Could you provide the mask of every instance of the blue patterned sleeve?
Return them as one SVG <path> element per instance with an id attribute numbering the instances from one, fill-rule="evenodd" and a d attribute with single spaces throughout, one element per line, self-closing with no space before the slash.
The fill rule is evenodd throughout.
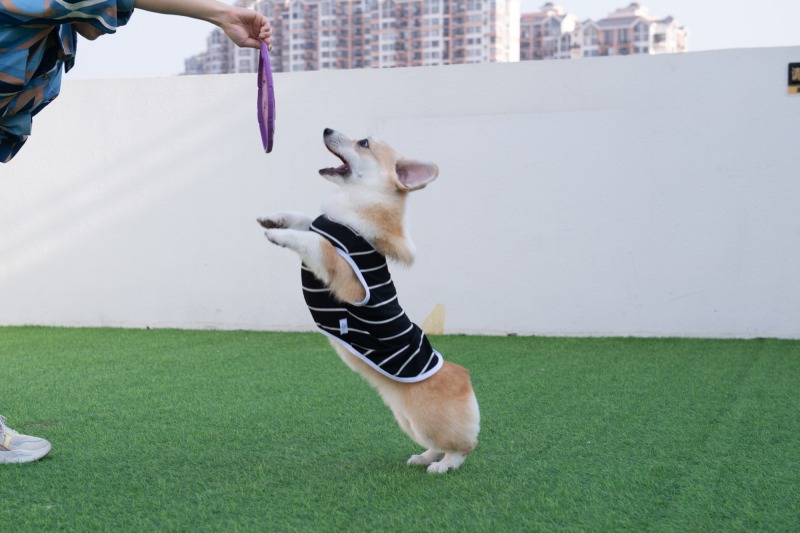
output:
<path id="1" fill-rule="evenodd" d="M 76 31 L 72 24 L 80 22 L 89 24 L 102 33 L 115 33 L 117 28 L 127 23 L 134 9 L 134 0 L 0 0 L 0 163 L 9 162 L 25 143 L 32 130 L 32 118 L 59 94 L 62 70 L 68 71 L 74 62 Z"/>
<path id="2" fill-rule="evenodd" d="M 80 22 L 88 23 L 104 33 L 114 33 L 118 27 L 126 24 L 130 18 L 134 8 L 134 0 L 3 0 L 0 4 L 0 30 L 3 25 L 33 27 L 59 25 L 67 23 Z"/>

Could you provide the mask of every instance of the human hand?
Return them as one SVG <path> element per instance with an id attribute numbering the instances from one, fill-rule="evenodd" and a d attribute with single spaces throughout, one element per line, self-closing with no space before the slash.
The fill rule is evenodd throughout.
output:
<path id="1" fill-rule="evenodd" d="M 269 21 L 260 13 L 256 11 L 236 6 L 231 6 L 225 17 L 221 22 L 220 26 L 233 43 L 240 47 L 260 48 L 262 41 L 267 44 L 269 49 L 271 49 L 271 27 Z"/>

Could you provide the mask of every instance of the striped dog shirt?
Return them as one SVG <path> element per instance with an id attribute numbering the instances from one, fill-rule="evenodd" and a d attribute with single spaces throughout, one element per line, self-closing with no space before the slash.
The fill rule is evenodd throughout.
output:
<path id="1" fill-rule="evenodd" d="M 351 266 L 366 290 L 366 297 L 362 302 L 344 303 L 336 300 L 328 288 L 303 264 L 301 274 L 304 297 L 314 320 L 322 333 L 342 344 L 349 351 L 383 375 L 400 382 L 417 382 L 429 378 L 443 366 L 443 358 L 432 347 L 421 329 L 408 318 L 399 303 L 385 257 L 368 242 L 351 228 L 322 215 L 312 222 L 310 230 L 320 235 L 331 243 L 337 251 Z"/>

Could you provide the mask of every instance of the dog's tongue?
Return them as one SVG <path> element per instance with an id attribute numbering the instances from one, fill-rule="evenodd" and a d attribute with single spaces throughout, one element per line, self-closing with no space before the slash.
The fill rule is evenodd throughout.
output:
<path id="1" fill-rule="evenodd" d="M 350 172 L 350 168 L 347 164 L 343 164 L 336 168 L 326 168 L 319 170 L 320 174 L 324 174 L 333 175 L 337 174 L 340 175 L 345 175 Z"/>

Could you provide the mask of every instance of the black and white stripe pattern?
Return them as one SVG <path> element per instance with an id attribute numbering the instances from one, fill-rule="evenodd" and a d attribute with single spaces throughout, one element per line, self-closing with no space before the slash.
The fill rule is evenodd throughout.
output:
<path id="1" fill-rule="evenodd" d="M 340 303 L 304 264 L 301 273 L 304 296 L 312 316 L 321 332 L 341 343 L 352 353 L 389 378 L 403 382 L 416 382 L 428 378 L 440 369 L 443 363 L 441 355 L 432 348 L 427 338 L 419 327 L 410 321 L 401 307 L 388 268 L 386 258 L 354 230 L 323 215 L 317 218 L 312 224 L 310 230 L 326 238 L 351 266 L 368 293 L 364 301 L 353 303 Z"/>

